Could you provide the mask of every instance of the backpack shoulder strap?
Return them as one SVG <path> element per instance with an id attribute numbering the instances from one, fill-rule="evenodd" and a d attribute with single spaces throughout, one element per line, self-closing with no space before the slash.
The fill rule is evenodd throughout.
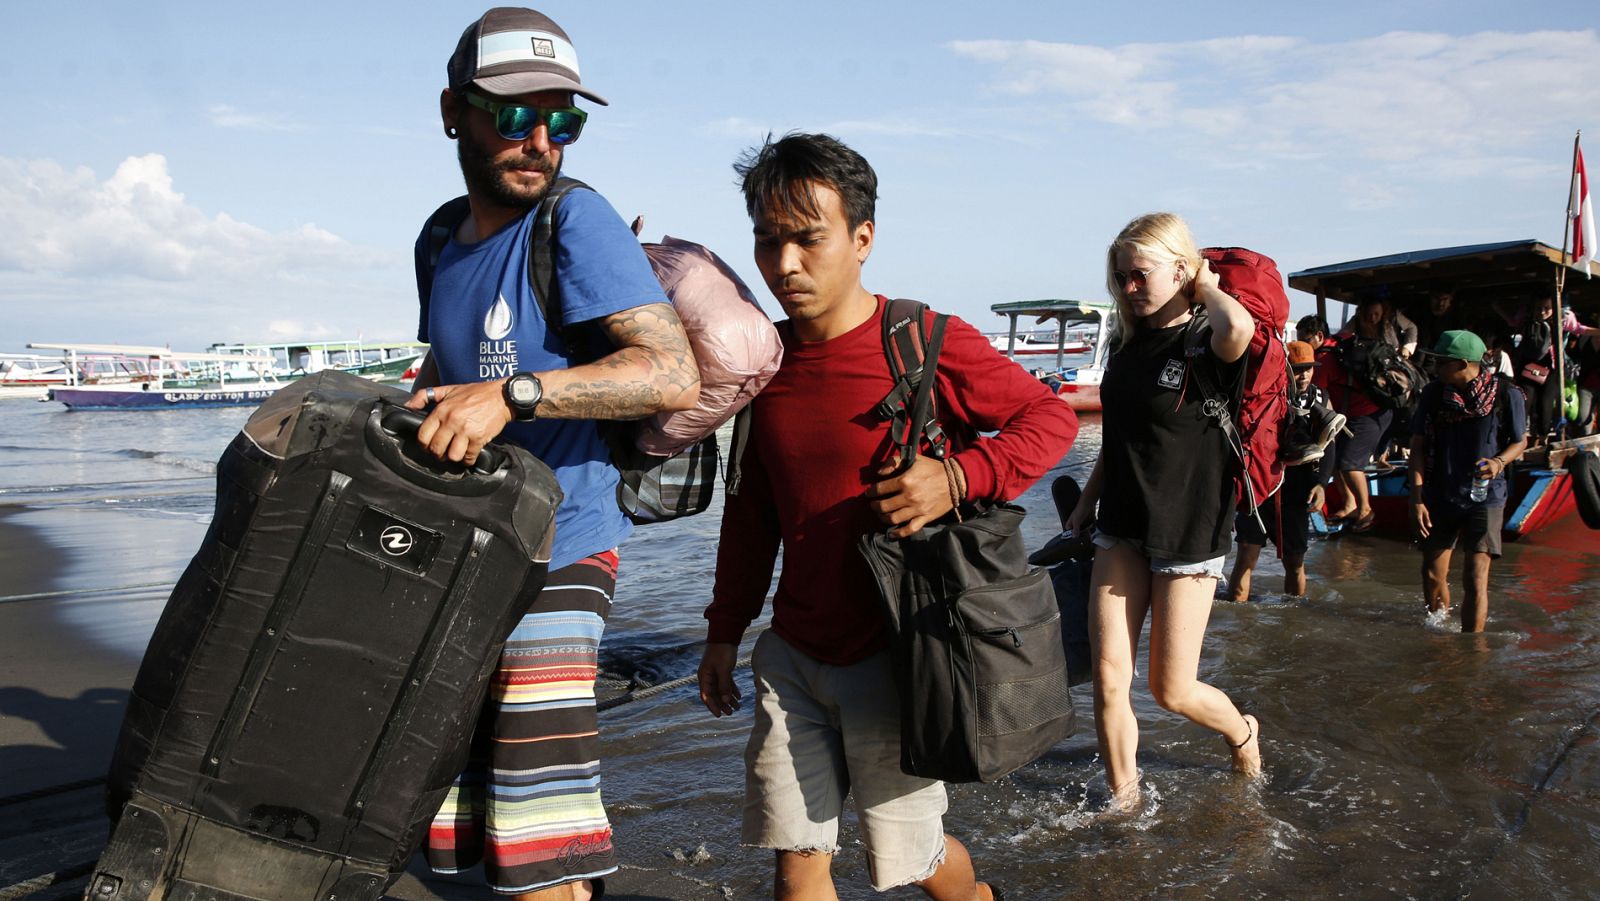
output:
<path id="1" fill-rule="evenodd" d="M 1497 451 L 1516 440 L 1513 433 L 1511 405 L 1509 391 L 1519 390 L 1514 379 L 1496 374 L 1497 388 L 1493 411 L 1497 424 L 1497 432 L 1500 446 Z"/>
<path id="2" fill-rule="evenodd" d="M 738 496 L 742 483 L 742 457 L 749 442 L 753 412 L 753 402 L 747 404 L 735 414 L 724 476 L 724 487 L 729 497 Z"/>
<path id="3" fill-rule="evenodd" d="M 425 312 L 430 300 L 433 276 L 443 249 L 448 243 L 452 234 L 469 215 L 470 209 L 467 196 L 462 195 L 446 202 L 436 209 L 426 220 L 416 246 L 415 267 L 420 301 Z"/>
<path id="4" fill-rule="evenodd" d="M 565 334 L 565 325 L 561 318 L 560 301 L 554 280 L 555 240 L 555 217 L 560 204 L 573 190 L 593 190 L 590 186 L 576 179 L 563 176 L 556 179 L 542 198 L 536 212 L 533 227 L 530 231 L 527 257 L 528 279 L 536 301 L 548 327 Z"/>
<path id="5" fill-rule="evenodd" d="M 893 299 L 888 302 L 882 316 L 882 338 L 885 356 L 893 384 L 889 392 L 876 408 L 878 418 L 891 422 L 891 439 L 899 451 L 902 465 L 908 465 L 919 453 L 921 440 L 925 438 L 930 444 L 930 454 L 942 459 L 948 451 L 947 438 L 938 421 L 934 387 L 937 380 L 931 376 L 935 372 L 947 316 L 936 315 L 931 331 L 925 328 L 927 305 L 915 300 Z"/>

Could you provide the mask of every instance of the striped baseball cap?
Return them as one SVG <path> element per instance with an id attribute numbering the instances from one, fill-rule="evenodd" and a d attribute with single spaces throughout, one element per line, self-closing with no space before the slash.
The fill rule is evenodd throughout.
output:
<path id="1" fill-rule="evenodd" d="M 607 100 L 582 86 L 576 52 L 566 33 L 548 17 L 532 9 L 512 7 L 497 7 L 487 11 L 464 32 L 447 66 L 450 90 L 455 91 L 471 86 L 492 95 L 509 96 L 548 90 L 571 91 L 606 106 Z"/>

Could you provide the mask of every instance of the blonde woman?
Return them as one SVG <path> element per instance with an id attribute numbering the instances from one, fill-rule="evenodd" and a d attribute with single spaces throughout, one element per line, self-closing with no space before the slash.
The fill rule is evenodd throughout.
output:
<path id="1" fill-rule="evenodd" d="M 1234 462 L 1215 419 L 1205 416 L 1196 377 L 1207 376 L 1237 397 L 1253 322 L 1246 309 L 1223 291 L 1183 220 L 1172 213 L 1151 213 L 1130 222 L 1107 249 L 1108 289 L 1119 306 L 1119 323 L 1101 393 L 1104 408 L 1102 449 L 1069 526 L 1078 531 L 1094 521 L 1095 562 L 1090 614 L 1096 729 L 1115 806 L 1133 808 L 1140 794 L 1137 764 L 1138 727 L 1130 697 L 1137 645 L 1147 614 L 1151 623 L 1148 681 L 1152 695 L 1160 705 L 1222 735 L 1231 751 L 1234 770 L 1252 777 L 1260 772 L 1259 726 L 1253 716 L 1243 715 L 1223 692 L 1198 680 L 1199 656 L 1216 586 L 1230 542 L 1234 501 L 1231 472 Z"/>

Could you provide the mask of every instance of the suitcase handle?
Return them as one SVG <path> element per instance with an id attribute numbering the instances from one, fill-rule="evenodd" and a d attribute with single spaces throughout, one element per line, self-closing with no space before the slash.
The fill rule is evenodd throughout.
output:
<path id="1" fill-rule="evenodd" d="M 391 436 L 413 440 L 426 417 L 423 412 L 400 406 L 389 406 L 381 416 L 381 426 L 384 432 Z M 489 475 L 499 470 L 505 461 L 505 455 L 498 449 L 489 444 L 482 448 L 470 469 L 481 475 Z"/>

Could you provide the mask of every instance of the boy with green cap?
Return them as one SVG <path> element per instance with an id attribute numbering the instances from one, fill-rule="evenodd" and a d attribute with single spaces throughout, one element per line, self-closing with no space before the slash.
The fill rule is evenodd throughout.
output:
<path id="1" fill-rule="evenodd" d="M 1424 388 L 1413 420 L 1409 477 L 1411 522 L 1424 555 L 1422 574 L 1425 599 L 1430 612 L 1448 611 L 1451 601 L 1447 581 L 1452 552 L 1459 545 L 1471 555 L 1463 567 L 1462 632 L 1482 632 L 1486 621 L 1488 576 L 1492 559 L 1500 556 L 1503 515 L 1508 490 L 1503 474 L 1526 447 L 1526 402 L 1519 388 L 1483 363 L 1487 349 L 1478 335 L 1462 329 L 1442 332 L 1430 354 L 1436 358 L 1435 379 Z"/>

